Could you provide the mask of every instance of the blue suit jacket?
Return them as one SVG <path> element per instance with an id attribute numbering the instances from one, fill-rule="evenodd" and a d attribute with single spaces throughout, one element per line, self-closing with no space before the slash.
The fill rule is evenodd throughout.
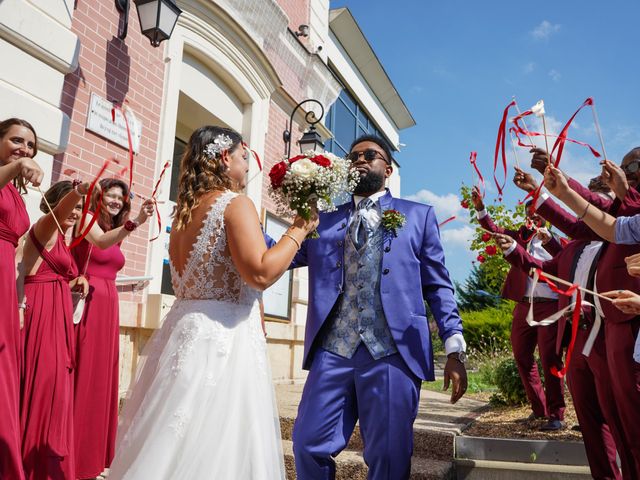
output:
<path id="1" fill-rule="evenodd" d="M 440 334 L 443 340 L 456 333 L 462 333 L 462 326 L 454 296 L 454 292 L 445 263 L 437 222 L 432 206 L 395 198 L 388 192 L 380 200 L 381 211 L 392 209 L 399 210 L 406 218 L 406 224 L 397 231 L 397 238 L 390 232 L 385 232 L 380 288 L 383 307 L 388 324 L 400 354 L 414 374 L 424 380 L 434 380 L 432 347 L 424 302 L 426 299 L 438 325 Z M 317 337 L 343 289 L 344 269 L 343 265 L 344 249 L 353 202 L 340 205 L 334 212 L 320 214 L 319 239 L 306 240 L 294 260 L 292 267 L 309 266 L 309 301 L 306 328 L 303 368 L 309 369 L 312 358 L 311 351 Z"/>

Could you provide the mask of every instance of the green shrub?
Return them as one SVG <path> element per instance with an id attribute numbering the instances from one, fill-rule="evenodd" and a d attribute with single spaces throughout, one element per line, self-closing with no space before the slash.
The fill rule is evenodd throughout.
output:
<path id="1" fill-rule="evenodd" d="M 465 338 L 469 350 L 482 351 L 492 351 L 501 350 L 510 346 L 510 335 L 513 304 L 510 302 L 504 302 L 501 306 L 478 311 L 464 312 L 461 313 Z"/>
<path id="2" fill-rule="evenodd" d="M 491 398 L 491 402 L 508 405 L 521 405 L 528 401 L 526 395 L 517 367 L 515 360 L 512 358 L 508 358 L 501 361 L 495 370 L 494 380 L 499 393 Z M 537 363 L 538 369 L 541 379 L 544 385 L 544 378 L 541 364 L 538 358 Z"/>

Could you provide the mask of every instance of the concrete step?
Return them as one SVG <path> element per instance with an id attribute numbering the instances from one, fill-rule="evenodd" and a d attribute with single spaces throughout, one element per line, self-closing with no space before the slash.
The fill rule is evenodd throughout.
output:
<path id="1" fill-rule="evenodd" d="M 410 480 L 455 480 L 455 470 L 452 462 L 428 458 L 421 458 L 413 456 Z M 336 457 L 336 480 L 366 480 L 368 469 L 360 452 L 351 450 L 345 450 Z M 297 478 L 295 472 L 295 464 L 293 454 L 293 443 L 289 440 L 283 440 L 283 448 L 288 480 L 294 480 Z"/>
<path id="2" fill-rule="evenodd" d="M 511 480 L 515 479 L 522 480 L 584 480 L 592 478 L 589 468 L 584 466 L 527 463 L 484 460 L 456 459 L 454 463 L 457 476 L 457 480 Z"/>

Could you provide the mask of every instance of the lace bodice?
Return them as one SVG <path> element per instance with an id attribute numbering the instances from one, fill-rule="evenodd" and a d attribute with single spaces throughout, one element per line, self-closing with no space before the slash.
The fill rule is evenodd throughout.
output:
<path id="1" fill-rule="evenodd" d="M 209 211 L 205 217 L 202 228 L 192 247 L 182 273 L 178 272 L 172 260 L 169 261 L 174 292 L 178 299 L 207 299 L 242 304 L 250 304 L 261 295 L 258 291 L 250 287 L 243 281 L 232 260 L 227 242 L 224 220 L 224 212 L 230 201 L 239 194 L 227 190 L 211 206 Z"/>

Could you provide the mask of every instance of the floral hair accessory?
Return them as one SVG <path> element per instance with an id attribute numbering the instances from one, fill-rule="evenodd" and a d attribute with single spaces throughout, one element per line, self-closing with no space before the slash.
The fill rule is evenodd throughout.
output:
<path id="1" fill-rule="evenodd" d="M 231 148 L 233 144 L 232 139 L 228 135 L 224 134 L 220 134 L 215 137 L 213 142 L 206 145 L 203 152 L 209 159 L 213 159 L 223 151 Z"/>
<path id="2" fill-rule="evenodd" d="M 393 209 L 388 209 L 390 210 L 385 210 L 382 214 L 381 225 L 387 230 L 392 232 L 394 236 L 397 236 L 397 230 L 403 227 L 406 221 L 406 216 L 397 210 Z"/>

